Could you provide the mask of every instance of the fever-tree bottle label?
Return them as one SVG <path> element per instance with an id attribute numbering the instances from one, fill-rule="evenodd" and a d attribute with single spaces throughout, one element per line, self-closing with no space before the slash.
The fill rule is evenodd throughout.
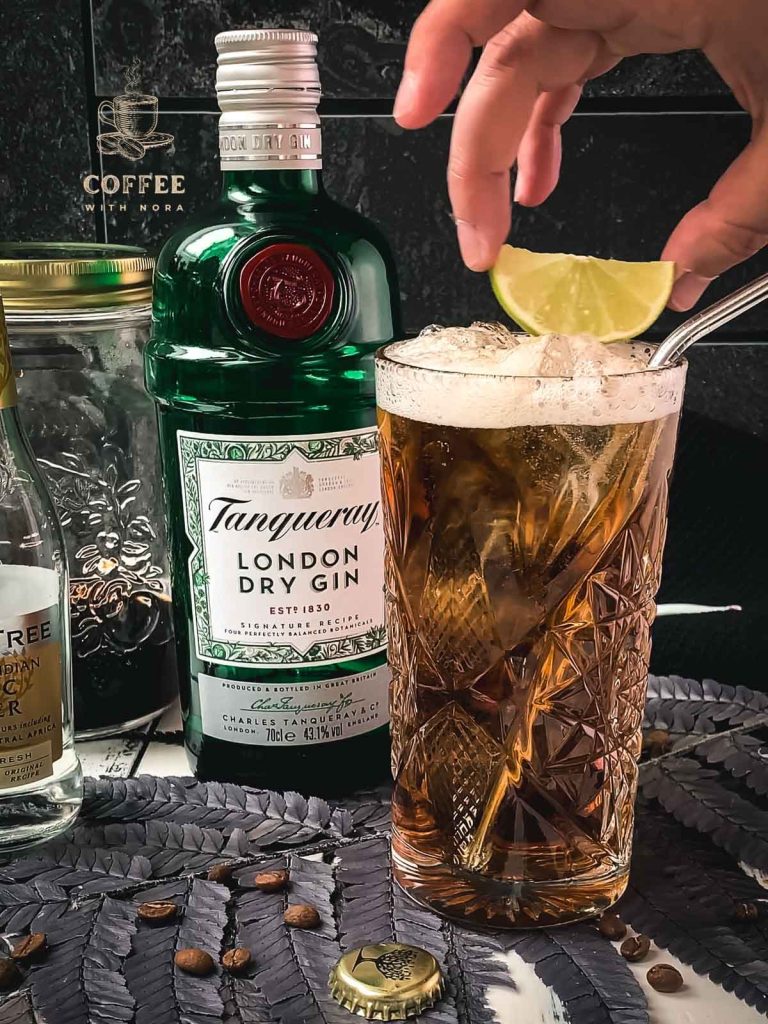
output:
<path id="1" fill-rule="evenodd" d="M 386 641 L 383 569 L 383 539 L 380 508 L 376 428 L 288 437 L 225 436 L 178 431 L 178 440 L 186 532 L 192 545 L 189 569 L 196 654 L 212 663 L 282 667 L 323 666 L 385 650 Z"/>
<path id="2" fill-rule="evenodd" d="M 78 812 L 82 798 L 82 775 L 75 751 L 71 716 L 72 696 L 68 587 L 64 541 L 54 504 L 34 457 L 16 408 L 16 390 L 3 309 L 0 299 L 0 543 L 0 848 L 3 852 L 51 838 L 67 828 Z"/>
<path id="3" fill-rule="evenodd" d="M 59 608 L 55 602 L 37 611 L 0 619 L 0 790 L 27 784 L 50 777 L 53 773 L 53 763 L 62 756 L 62 700 L 61 685 L 62 661 Z M 2 566 L 0 570 L 0 586 L 13 587 L 20 596 L 20 608 L 33 594 L 56 601 L 59 580 L 54 570 L 32 566 Z"/>

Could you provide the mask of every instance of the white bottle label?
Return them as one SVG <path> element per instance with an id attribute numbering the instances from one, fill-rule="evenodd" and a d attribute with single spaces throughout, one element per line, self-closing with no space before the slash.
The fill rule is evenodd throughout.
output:
<path id="1" fill-rule="evenodd" d="M 178 441 L 186 531 L 192 545 L 189 574 L 197 657 L 216 664 L 273 667 L 321 666 L 385 650 L 386 642 L 383 567 L 383 533 L 381 520 L 377 429 L 371 428 L 329 434 L 283 437 L 224 436 L 178 431 Z"/>
<path id="2" fill-rule="evenodd" d="M 198 676 L 201 718 L 204 734 L 214 738 L 240 744 L 268 746 L 293 746 L 338 741 L 366 733 L 386 724 L 388 720 L 388 686 L 390 673 L 386 664 L 372 670 L 345 677 L 298 684 L 252 683 L 221 679 L 202 673 Z"/>
<path id="3" fill-rule="evenodd" d="M 58 601 L 60 579 L 56 571 L 43 567 L 16 565 L 0 566 L 0 790 L 26 785 L 49 778 L 53 773 L 53 763 L 62 756 L 62 634 Z"/>

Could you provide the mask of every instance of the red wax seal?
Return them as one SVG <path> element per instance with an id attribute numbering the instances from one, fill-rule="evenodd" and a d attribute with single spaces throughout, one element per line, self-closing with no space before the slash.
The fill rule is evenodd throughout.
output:
<path id="1" fill-rule="evenodd" d="M 240 274 L 240 294 L 247 316 L 256 327 L 280 338 L 296 340 L 307 338 L 318 331 L 328 319 L 332 308 L 335 286 L 334 276 L 328 266 L 314 250 L 305 245 L 290 243 L 277 243 L 262 249 L 245 263 Z"/>

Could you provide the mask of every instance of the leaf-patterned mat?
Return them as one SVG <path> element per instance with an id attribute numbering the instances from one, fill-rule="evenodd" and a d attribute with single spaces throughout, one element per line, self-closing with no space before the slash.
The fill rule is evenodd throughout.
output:
<path id="1" fill-rule="evenodd" d="M 0 931 L 6 944 L 29 931 L 45 931 L 51 948 L 46 959 L 28 968 L 21 990 L 0 997 L 0 1024 L 117 1024 L 215 1024 L 350 1024 L 355 1018 L 328 997 L 327 973 L 343 950 L 368 942 L 396 938 L 428 948 L 440 960 L 447 978 L 446 996 L 419 1019 L 437 1024 L 485 1024 L 498 1018 L 493 1009 L 494 990 L 514 986 L 507 959 L 512 952 L 526 961 L 557 996 L 570 1024 L 649 1024 L 645 996 L 615 946 L 589 925 L 539 931 L 484 933 L 450 924 L 416 905 L 392 885 L 389 863 L 387 792 L 360 794 L 333 807 L 324 801 L 189 779 L 141 777 L 128 780 L 88 780 L 82 817 L 68 834 L 22 857 L 0 860 Z M 768 892 L 737 866 L 739 861 L 756 876 L 768 868 L 768 774 L 766 770 L 768 698 L 750 691 L 670 677 L 651 680 L 645 725 L 649 745 L 643 767 L 631 882 L 619 909 L 628 922 L 763 1014 L 768 1013 Z M 252 974 L 236 980 L 220 971 L 208 978 L 193 978 L 173 968 L 175 950 L 197 945 L 218 960 L 221 950 L 237 943 L 255 954 Z M 151 899 L 173 899 L 184 913 L 173 923 L 156 928 L 136 919 L 136 906 Z M 282 919 L 287 902 L 316 905 L 323 923 L 314 931 L 288 930 Z M 266 894 L 252 887 L 255 868 L 289 867 L 292 883 L 287 893 Z M 239 864 L 230 887 L 206 880 L 207 868 L 226 860 Z M 736 908 L 743 902 L 764 900 L 757 920 L 736 920 Z"/>

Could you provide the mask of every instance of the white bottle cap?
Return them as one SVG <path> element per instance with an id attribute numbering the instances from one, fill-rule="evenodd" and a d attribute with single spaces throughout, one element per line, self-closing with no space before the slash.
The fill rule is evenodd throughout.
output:
<path id="1" fill-rule="evenodd" d="M 254 101 L 271 105 L 283 105 L 315 108 L 320 100 L 320 83 L 316 59 L 317 49 L 317 36 L 309 32 L 291 30 L 256 29 L 225 32 L 216 36 L 216 47 L 219 54 L 216 89 L 221 109 L 226 110 Z"/>
<path id="2" fill-rule="evenodd" d="M 215 41 L 219 56 L 216 85 L 218 103 L 222 112 L 220 123 L 220 144 L 222 168 L 227 170 L 257 166 L 264 168 L 321 168 L 320 124 L 317 109 L 321 94 L 317 61 L 317 35 L 307 31 L 274 29 L 244 29 L 217 34 Z"/>
<path id="3" fill-rule="evenodd" d="M 219 126 L 219 143 L 222 170 L 235 170 L 255 167 L 277 169 L 322 168 L 322 144 L 317 107 L 321 93 L 317 68 L 317 37 L 311 32 L 303 32 L 293 29 L 244 29 L 234 32 L 221 32 L 215 39 L 219 56 L 216 77 L 216 94 L 221 111 Z"/>

